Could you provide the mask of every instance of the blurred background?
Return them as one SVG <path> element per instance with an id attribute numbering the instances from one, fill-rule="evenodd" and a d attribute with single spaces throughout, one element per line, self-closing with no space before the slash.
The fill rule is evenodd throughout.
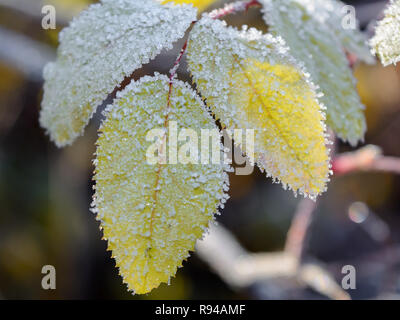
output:
<path id="1" fill-rule="evenodd" d="M 89 209 L 92 196 L 92 162 L 98 126 L 101 120 L 101 107 L 85 132 L 70 148 L 58 149 L 51 143 L 38 122 L 42 92 L 42 69 L 45 63 L 54 59 L 58 33 L 72 18 L 94 0 L 0 0 L 0 299 L 272 299 L 328 299 L 326 295 L 293 277 L 272 277 L 242 286 L 233 286 L 221 279 L 196 252 L 178 272 L 170 286 L 164 285 L 145 296 L 130 296 L 122 282 L 110 253 L 106 249 L 98 223 Z M 353 265 L 357 272 L 357 289 L 347 291 L 353 299 L 400 299 L 400 177 L 390 173 L 361 172 L 332 178 L 328 191 L 320 200 L 305 238 L 303 257 L 304 261 L 316 261 L 339 285 L 344 276 L 341 272 L 343 265 Z M 272 182 L 256 169 L 251 176 L 231 175 L 230 199 L 218 220 L 249 253 L 282 252 L 291 222 L 301 200 Z M 365 143 L 380 146 L 385 155 L 400 157 L 400 68 L 372 66 L 357 63 L 354 68 L 360 94 L 367 109 L 368 132 Z M 359 20 L 365 30 L 378 17 L 387 1 L 348 1 L 356 7 Z M 168 72 L 182 44 L 177 44 L 174 50 L 166 52 L 134 74 L 133 79 L 155 71 Z M 248 24 L 266 31 L 258 9 L 251 9 L 247 15 L 243 13 L 228 18 L 229 23 L 235 25 Z M 57 30 L 43 30 L 41 8 L 47 4 L 55 5 L 57 12 Z M 57 290 L 43 290 L 41 268 L 47 264 L 55 266 L 57 273 Z M 351 151 L 350 146 L 338 143 L 337 152 Z M 180 77 L 188 80 L 183 62 Z"/>

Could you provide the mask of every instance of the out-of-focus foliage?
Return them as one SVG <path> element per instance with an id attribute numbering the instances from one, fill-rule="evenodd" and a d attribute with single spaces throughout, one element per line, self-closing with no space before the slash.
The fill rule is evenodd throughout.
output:
<path id="1" fill-rule="evenodd" d="M 373 53 L 377 55 L 385 67 L 390 64 L 395 64 L 400 61 L 400 0 L 391 0 L 390 4 L 384 13 L 385 17 L 380 21 L 379 21 L 375 31 L 375 36 L 371 41 L 371 45 L 373 49 Z"/>
<path id="2" fill-rule="evenodd" d="M 212 4 L 218 0 L 161 0 L 163 4 L 164 3 L 168 3 L 172 2 L 176 4 L 192 4 L 196 7 L 201 11 L 205 10 L 208 7 Z"/>
<path id="3" fill-rule="evenodd" d="M 375 60 L 370 51 L 367 41 L 367 35 L 360 31 L 358 22 L 353 14 L 355 14 L 355 8 L 354 10 L 341 1 L 335 0 L 301 0 L 301 2 L 313 16 L 316 19 L 321 23 L 327 25 L 334 33 L 344 48 L 351 53 L 355 54 L 359 59 L 369 64 L 374 64 Z"/>
<path id="4" fill-rule="evenodd" d="M 43 6 L 46 5 L 52 5 L 57 9 L 55 10 L 61 14 L 65 13 L 64 14 L 67 16 L 75 16 L 94 2 L 96 1 L 94 0 L 41 0 Z"/>
<path id="5" fill-rule="evenodd" d="M 369 66 L 361 64 L 355 67 L 355 76 L 358 82 L 357 86 L 363 103 L 369 107 L 366 110 L 367 122 L 368 130 L 372 132 L 382 129 L 382 122 L 385 122 L 390 115 L 396 115 L 397 110 L 400 103 L 400 77 L 394 66 L 390 66 L 383 68 L 381 65 Z M 396 144 L 396 139 L 390 139 L 385 143 Z"/>

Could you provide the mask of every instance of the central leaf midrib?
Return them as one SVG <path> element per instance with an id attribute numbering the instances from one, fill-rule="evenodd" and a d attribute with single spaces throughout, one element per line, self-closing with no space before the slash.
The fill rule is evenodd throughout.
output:
<path id="1" fill-rule="evenodd" d="M 269 117 L 282 138 L 290 149 L 294 152 L 296 158 L 303 168 L 305 172 L 306 172 L 310 179 L 313 179 L 313 175 L 309 172 L 308 168 L 305 168 L 296 150 L 291 145 L 287 140 L 281 130 L 276 121 L 270 112 L 269 112 L 267 107 L 262 99 L 260 94 L 253 84 L 252 80 L 251 79 L 247 74 L 240 62 L 235 55 L 233 55 L 234 61 L 238 64 L 247 80 L 248 80 L 249 86 L 253 91 L 262 105 L 265 111 Z"/>

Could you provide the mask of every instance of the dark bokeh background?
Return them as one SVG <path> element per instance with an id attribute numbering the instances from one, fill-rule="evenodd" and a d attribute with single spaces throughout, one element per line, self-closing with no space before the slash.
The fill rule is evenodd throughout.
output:
<path id="1" fill-rule="evenodd" d="M 95 149 L 96 133 L 101 117 L 99 111 L 81 138 L 70 147 L 59 150 L 53 145 L 38 124 L 42 87 L 41 70 L 44 63 L 54 58 L 58 31 L 46 31 L 41 28 L 41 5 L 52 4 L 57 8 L 59 29 L 91 1 L 87 0 L 17 1 L 0 0 L 0 298 L 11 299 L 111 298 L 140 299 L 249 298 L 247 299 L 286 297 L 305 298 L 324 298 L 310 288 L 287 285 L 287 289 L 280 287 L 280 294 L 274 294 L 277 285 L 273 280 L 266 282 L 264 291 L 254 289 L 232 290 L 194 254 L 184 265 L 170 286 L 163 285 L 149 295 L 134 297 L 127 293 L 100 232 L 98 223 L 89 209 L 92 195 L 92 160 Z M 357 268 L 357 289 L 349 292 L 355 299 L 400 298 L 400 178 L 392 174 L 372 173 L 358 173 L 338 178 L 333 178 L 328 191 L 322 198 L 309 232 L 304 255 L 320 260 L 340 283 L 342 265 L 351 264 Z M 218 220 L 232 232 L 246 249 L 253 252 L 277 251 L 282 249 L 298 200 L 255 170 L 252 176 L 231 176 L 231 198 Z M 369 66 L 361 64 L 355 67 L 360 94 L 367 107 L 368 131 L 365 143 L 379 145 L 387 155 L 400 157 L 400 69 L 395 67 Z M 364 27 L 380 13 L 386 1 L 353 1 Z M 165 53 L 134 76 L 150 73 L 155 69 L 165 72 L 172 66 L 179 44 L 175 51 Z M 55 265 L 57 272 L 57 289 L 46 291 L 41 288 L 41 267 L 46 264 Z M 349 216 L 349 207 L 355 202 L 362 202 L 369 207 L 369 217 L 362 223 L 356 223 Z M 263 25 L 257 9 L 251 9 L 248 15 L 240 14 L 228 20 L 234 24 Z M 340 152 L 351 150 L 348 145 L 338 145 Z"/>

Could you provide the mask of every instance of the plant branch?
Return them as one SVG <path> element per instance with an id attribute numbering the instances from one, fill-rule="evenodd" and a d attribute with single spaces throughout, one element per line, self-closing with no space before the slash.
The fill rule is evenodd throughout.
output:
<path id="1" fill-rule="evenodd" d="M 217 9 L 209 13 L 210 17 L 214 19 L 218 19 L 230 14 L 235 13 L 242 11 L 247 11 L 250 7 L 262 5 L 256 0 L 248 0 L 246 1 L 238 1 L 231 3 L 225 5 L 224 8 Z M 172 83 L 175 76 L 180 63 L 186 51 L 188 43 L 188 39 L 187 38 L 177 58 L 174 63 L 173 67 L 170 71 L 170 87 Z M 192 22 L 192 25 L 196 23 L 198 20 Z"/>
<path id="2" fill-rule="evenodd" d="M 313 213 L 317 206 L 317 202 L 305 198 L 300 201 L 297 207 L 297 209 L 292 220 L 291 225 L 287 234 L 285 246 L 284 251 L 294 256 L 299 263 L 301 259 L 304 248 L 304 244 L 306 240 L 306 237 L 308 229 L 313 217 Z"/>
<path id="3" fill-rule="evenodd" d="M 321 294 L 333 299 L 350 299 L 349 295 L 338 285 L 330 273 L 326 271 L 319 262 L 315 261 L 299 266 L 297 259 L 287 251 L 270 253 L 250 253 L 243 248 L 231 232 L 221 226 L 213 226 L 203 240 L 198 241 L 196 245 L 196 252 L 199 257 L 208 264 L 215 273 L 217 273 L 222 280 L 233 289 L 238 290 L 247 288 L 253 285 L 264 286 L 269 284 L 266 281 L 279 278 L 283 278 L 299 285 L 309 286 Z"/>
<path id="4" fill-rule="evenodd" d="M 343 175 L 359 171 L 370 171 L 385 172 L 397 174 L 400 174 L 400 158 L 383 156 L 380 148 L 373 145 L 368 145 L 356 151 L 337 155 L 332 162 L 332 169 L 335 176 Z"/>
<path id="5" fill-rule="evenodd" d="M 214 19 L 216 19 L 221 18 L 227 15 L 235 13 L 242 11 L 246 11 L 251 7 L 257 6 L 261 6 L 261 4 L 256 0 L 251 0 L 247 1 L 239 1 L 231 3 L 226 4 L 223 8 L 217 9 L 213 11 L 208 14 Z"/>

